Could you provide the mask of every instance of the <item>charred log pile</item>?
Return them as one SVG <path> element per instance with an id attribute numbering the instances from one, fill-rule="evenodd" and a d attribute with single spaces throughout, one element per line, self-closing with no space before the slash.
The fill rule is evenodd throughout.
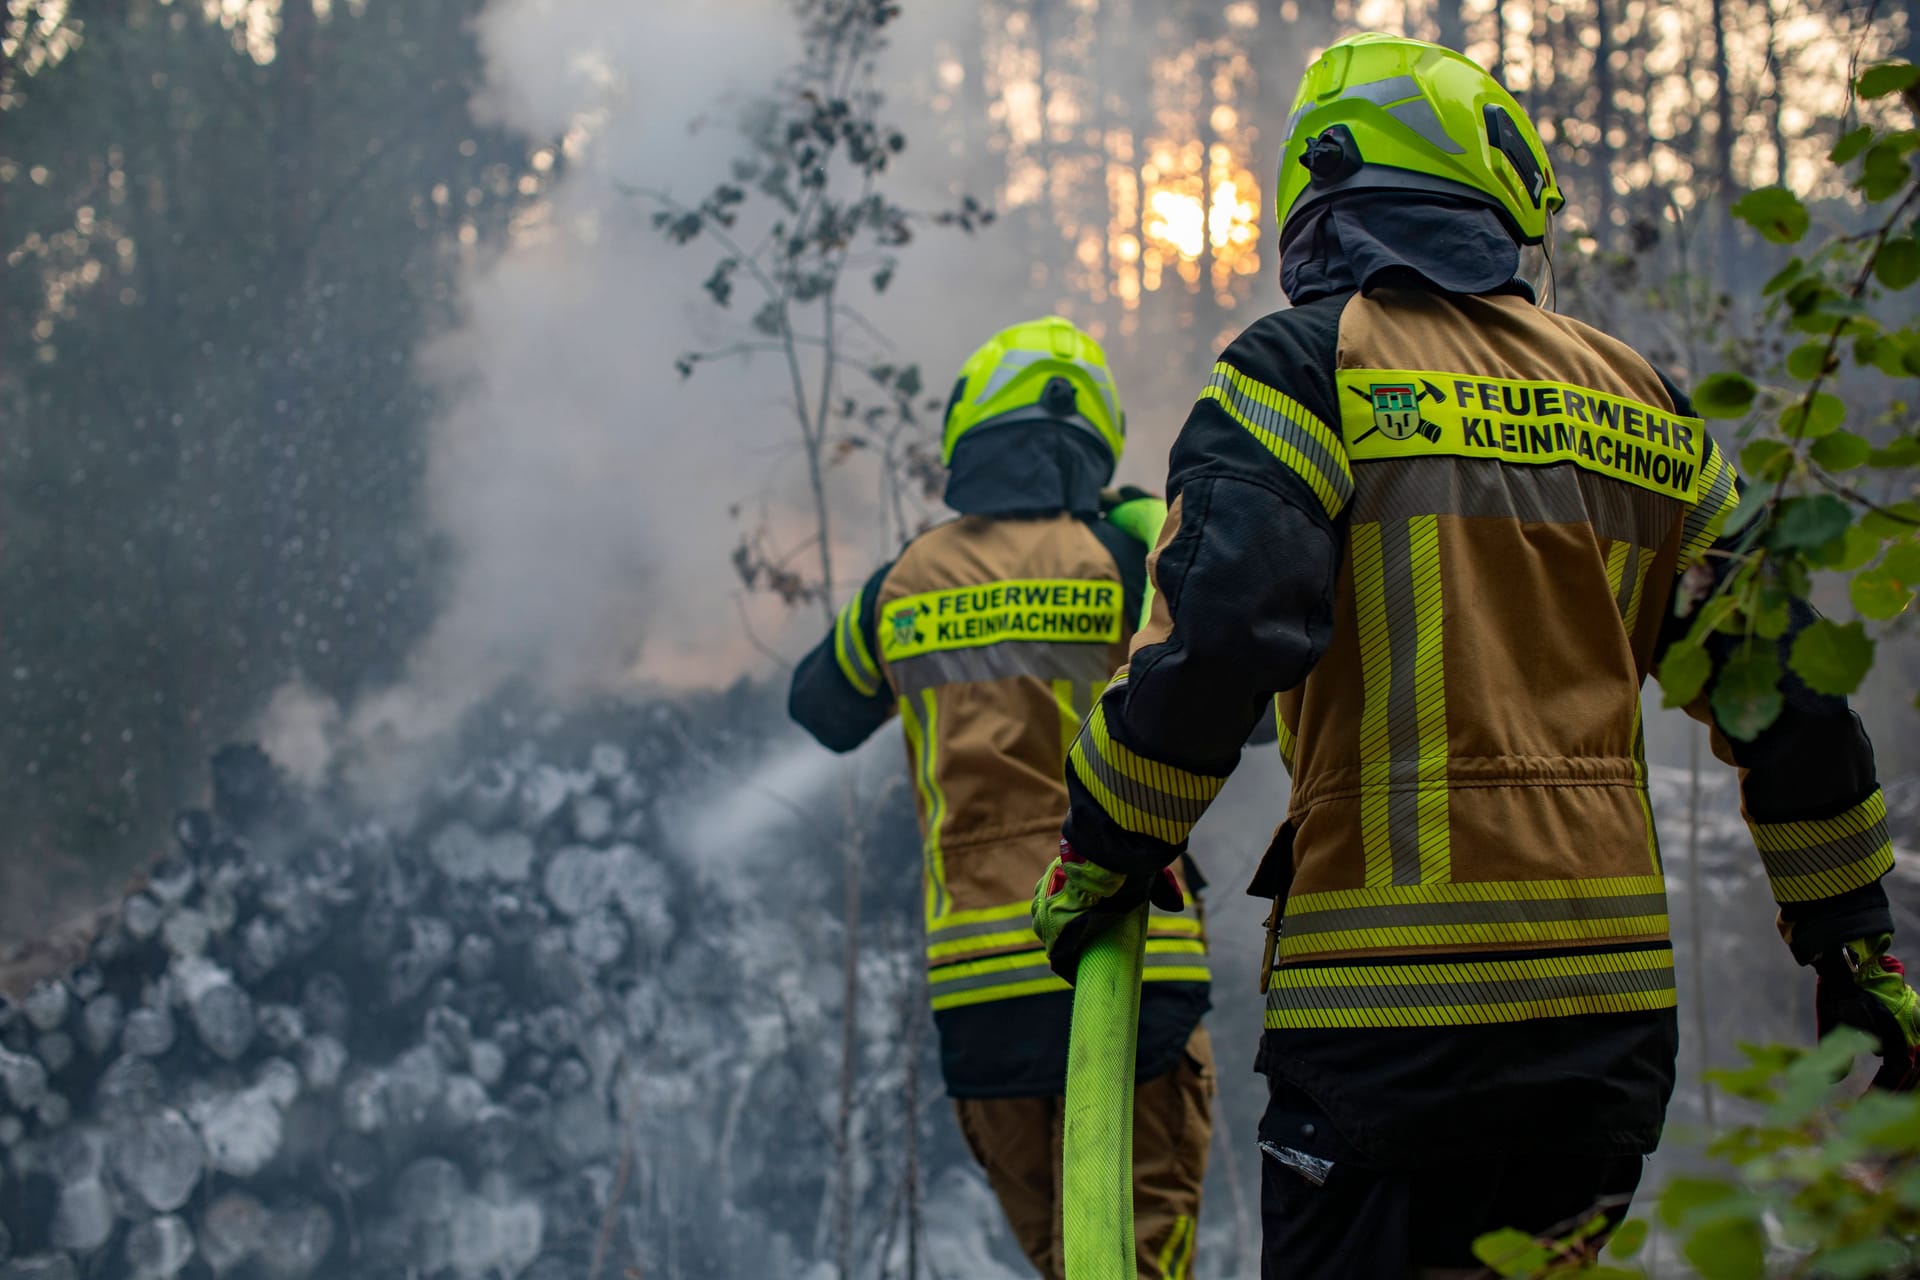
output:
<path id="1" fill-rule="evenodd" d="M 658 741 L 598 742 L 561 766 L 520 751 L 444 781 L 419 820 L 404 829 L 318 821 L 256 747 L 229 747 L 214 759 L 212 807 L 179 816 L 174 844 L 92 936 L 84 961 L 0 1002 L 0 1276 L 7 1280 L 370 1277 L 580 1277 L 619 1227 L 611 1212 L 633 1171 L 629 1119 L 675 1106 L 671 1093 L 695 1054 L 663 1019 L 666 968 L 713 965 L 701 947 L 675 947 L 677 879 L 658 843 L 655 781 L 675 746 L 663 732 Z M 700 974 L 680 974 L 680 990 L 701 990 Z"/>

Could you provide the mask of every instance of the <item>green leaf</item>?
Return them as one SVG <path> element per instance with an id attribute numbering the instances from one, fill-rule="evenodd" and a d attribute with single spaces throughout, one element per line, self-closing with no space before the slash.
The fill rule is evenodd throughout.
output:
<path id="1" fill-rule="evenodd" d="M 1775 243 L 1788 244 L 1796 242 L 1804 236 L 1810 225 L 1809 214 L 1797 196 L 1783 187 L 1773 186 L 1752 191 L 1735 203 L 1731 210 L 1733 214 L 1756 228 L 1764 238 Z"/>
<path id="2" fill-rule="evenodd" d="M 1755 383 L 1745 375 L 1737 372 L 1717 372 L 1702 380 L 1693 392 L 1692 399 L 1696 412 L 1707 418 L 1735 418 L 1743 416 L 1751 406 L 1759 390 Z"/>
<path id="3" fill-rule="evenodd" d="M 1920 466 L 1920 436 L 1900 437 L 1883 447 L 1873 449 L 1869 456 L 1869 465 L 1879 468 L 1899 468 Z"/>
<path id="4" fill-rule="evenodd" d="M 1901 191 L 1907 184 L 1912 174 L 1904 150 L 1899 146 L 1883 140 L 1870 148 L 1866 154 L 1861 174 L 1854 184 L 1871 201 L 1884 200 Z"/>
<path id="5" fill-rule="evenodd" d="M 1857 91 L 1862 98 L 1871 100 L 1901 92 L 1920 81 L 1920 68 L 1903 61 L 1878 64 L 1865 70 L 1857 80 Z"/>
<path id="6" fill-rule="evenodd" d="M 1795 256 L 1763 286 L 1763 296 L 1770 296 L 1786 288 L 1800 280 L 1806 269 L 1806 265 L 1800 257 Z"/>
<path id="7" fill-rule="evenodd" d="M 1867 440 L 1851 432 L 1839 430 L 1814 442 L 1809 453 L 1813 460 L 1829 472 L 1843 472 L 1863 466 L 1873 453 L 1873 448 Z"/>
<path id="8" fill-rule="evenodd" d="M 1504 1277 L 1531 1276 L 1552 1261 L 1550 1252 L 1532 1236 L 1512 1228 L 1504 1228 L 1478 1236 L 1472 1245 L 1474 1256 Z"/>
<path id="9" fill-rule="evenodd" d="M 1764 1238 L 1757 1222 L 1745 1219 L 1731 1219 L 1707 1223 L 1691 1233 L 1681 1250 L 1705 1280 L 1760 1280 L 1764 1273 L 1765 1253 Z"/>
<path id="10" fill-rule="evenodd" d="M 1789 660 L 1792 669 L 1808 687 L 1819 693 L 1844 696 L 1854 692 L 1872 665 L 1876 644 L 1859 621 L 1842 624 L 1821 618 L 1801 632 L 1792 644 Z"/>
<path id="11" fill-rule="evenodd" d="M 1856 610 L 1864 617 L 1877 620 L 1889 619 L 1903 612 L 1913 600 L 1914 592 L 1882 568 L 1859 571 L 1849 582 L 1849 596 Z"/>
<path id="12" fill-rule="evenodd" d="M 1828 1280 L 1869 1280 L 1903 1273 L 1912 1256 L 1906 1246 L 1889 1237 L 1854 1242 L 1837 1248 L 1819 1250 L 1815 1256 L 1816 1274 Z"/>
<path id="13" fill-rule="evenodd" d="M 1826 392 L 1819 392 L 1812 397 L 1811 402 L 1797 401 L 1783 409 L 1779 419 L 1782 431 L 1790 438 L 1818 438 L 1836 429 L 1845 418 L 1845 405 L 1838 397 Z"/>
<path id="14" fill-rule="evenodd" d="M 1782 550 L 1818 547 L 1842 537 L 1852 522 L 1852 512 L 1844 501 L 1827 493 L 1812 496 L 1792 498 L 1783 502 L 1768 536 L 1769 545 Z"/>
<path id="15" fill-rule="evenodd" d="M 1863 152 L 1874 136 L 1874 131 L 1871 127 L 1862 125 L 1851 130 L 1838 139 L 1829 154 L 1829 161 L 1836 165 L 1844 165 Z"/>
<path id="16" fill-rule="evenodd" d="M 1920 245 L 1911 234 L 1890 238 L 1883 244 L 1875 260 L 1874 271 L 1881 283 L 1892 289 L 1905 289 L 1920 278 Z"/>
<path id="17" fill-rule="evenodd" d="M 1679 1227 L 1685 1218 L 1700 1208 L 1720 1204 L 1733 1198 L 1737 1189 L 1726 1180 L 1677 1175 L 1669 1179 L 1659 1198 L 1658 1211 L 1661 1219 L 1668 1227 Z"/>
<path id="18" fill-rule="evenodd" d="M 1662 688 L 1664 707 L 1681 707 L 1689 705 L 1696 699 L 1712 672 L 1712 659 L 1697 641 L 1683 639 L 1670 646 L 1657 671 L 1657 678 Z"/>
<path id="19" fill-rule="evenodd" d="M 1920 503 L 1910 500 L 1886 505 L 1885 510 L 1888 514 L 1870 510 L 1861 517 L 1860 526 L 1868 532 L 1884 538 L 1900 538 L 1913 534 L 1920 525 Z"/>
<path id="20" fill-rule="evenodd" d="M 1749 644 L 1722 666 L 1711 693 L 1711 705 L 1717 725 L 1731 737 L 1747 741 L 1755 738 L 1778 718 L 1783 704 L 1779 688 L 1781 673 L 1772 644 Z"/>
<path id="21" fill-rule="evenodd" d="M 1610 1255 L 1624 1260 L 1634 1257 L 1643 1246 L 1647 1238 L 1649 1227 L 1645 1219 L 1633 1218 L 1622 1223 L 1608 1244 L 1606 1251 Z"/>
<path id="22" fill-rule="evenodd" d="M 1896 545 L 1889 549 L 1880 569 L 1902 585 L 1920 591 L 1920 543 L 1908 541 Z"/>
<path id="23" fill-rule="evenodd" d="M 1818 341 L 1810 341 L 1795 348 L 1787 358 L 1786 367 L 1790 376 L 1803 381 L 1811 380 L 1828 369 L 1827 343 Z"/>
<path id="24" fill-rule="evenodd" d="M 1842 572 L 1851 572 L 1871 562 L 1880 551 L 1881 540 L 1855 524 L 1849 528 L 1843 538 L 1841 553 L 1826 567 Z"/>
<path id="25" fill-rule="evenodd" d="M 1792 446 L 1786 442 L 1772 437 L 1763 437 L 1752 441 L 1743 448 L 1740 455 L 1741 472 L 1750 478 L 1774 482 L 1792 468 L 1795 456 Z"/>

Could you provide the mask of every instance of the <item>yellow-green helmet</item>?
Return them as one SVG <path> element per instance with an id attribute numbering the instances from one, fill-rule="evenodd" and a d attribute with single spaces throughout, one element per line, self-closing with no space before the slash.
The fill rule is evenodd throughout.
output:
<path id="1" fill-rule="evenodd" d="M 1424 41 L 1382 33 L 1364 33 L 1334 43 L 1308 68 L 1289 118 L 1280 162 L 1276 210 L 1283 246 L 1299 213 L 1329 196 L 1359 190 L 1449 194 L 1476 200 L 1497 210 L 1521 245 L 1540 244 L 1548 238 L 1551 216 L 1564 202 L 1542 140 L 1516 99 L 1483 68 L 1458 52 Z"/>
<path id="2" fill-rule="evenodd" d="M 1050 316 L 1004 328 L 975 351 L 963 365 L 947 408 L 942 443 L 942 464 L 951 466 L 956 445 L 964 435 L 1007 425 L 1047 421 L 1088 432 L 1104 449 L 1113 464 L 1117 464 L 1124 449 L 1124 413 L 1102 349 L 1093 338 L 1061 316 Z"/>

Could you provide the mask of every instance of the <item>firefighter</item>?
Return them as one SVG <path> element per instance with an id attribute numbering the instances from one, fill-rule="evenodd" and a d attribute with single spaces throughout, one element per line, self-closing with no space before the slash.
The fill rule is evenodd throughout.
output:
<path id="1" fill-rule="evenodd" d="M 1248 726 L 1276 698 L 1291 799 L 1252 888 L 1273 899 L 1260 1060 L 1271 1098 L 1260 1128 L 1264 1276 L 1430 1276 L 1476 1266 L 1470 1241 L 1498 1226 L 1543 1232 L 1601 1207 L 1617 1222 L 1659 1137 L 1674 1078 L 1678 1024 L 1662 859 L 1647 795 L 1640 686 L 1688 623 L 1673 607 L 1680 576 L 1695 563 L 1726 573 L 1740 491 L 1733 467 L 1675 386 L 1620 340 L 1539 307 L 1526 264 L 1544 258 L 1562 196 L 1540 137 L 1515 98 L 1467 57 L 1420 41 L 1370 33 L 1338 42 L 1310 66 L 1288 123 L 1277 192 L 1282 286 L 1292 305 L 1249 326 L 1216 362 L 1170 455 L 1170 514 L 1150 560 L 1154 611 L 1070 750 L 1070 807 L 1061 859 L 1036 890 L 1035 924 L 1063 973 L 1086 937 L 1171 862 L 1233 767 Z M 1911 1086 L 1920 1018 L 1897 959 L 1883 878 L 1893 861 L 1869 740 L 1845 703 L 1786 677 L 1780 719 L 1750 742 L 1713 730 L 1715 753 L 1741 770 L 1742 803 L 1794 957 L 1817 972 L 1821 1029 L 1846 1021 L 1880 1037 L 1883 1086 Z M 1780 657 L 1813 613 L 1796 601 Z M 1716 671 L 1738 638 L 1710 639 Z M 1713 726 L 1705 694 L 1688 711 Z"/>
<path id="2" fill-rule="evenodd" d="M 946 412 L 941 458 L 950 471 L 944 500 L 960 516 L 917 537 L 846 603 L 832 632 L 797 668 L 790 695 L 791 716 L 831 750 L 850 751 L 898 713 L 922 832 L 926 967 L 945 1081 L 966 1143 L 985 1171 L 1019 1244 L 1041 1276 L 1062 1277 L 1060 1150 L 1071 995 L 1028 925 L 1031 886 L 1054 856 L 1068 797 L 1063 777 L 1067 746 L 1125 652 L 1143 610 L 1146 554 L 1165 515 L 1164 503 L 1137 490 L 1106 490 L 1125 443 L 1121 401 L 1099 344 L 1064 318 L 1050 317 L 1008 327 L 978 349 L 961 370 Z M 1192 863 L 1178 858 L 1176 886 L 1150 918 L 1137 1066 L 1134 1142 L 1138 1275 L 1169 1278 L 1189 1275 L 1209 1138 L 1213 1059 L 1201 1019 L 1209 1004 L 1209 973 Z"/>

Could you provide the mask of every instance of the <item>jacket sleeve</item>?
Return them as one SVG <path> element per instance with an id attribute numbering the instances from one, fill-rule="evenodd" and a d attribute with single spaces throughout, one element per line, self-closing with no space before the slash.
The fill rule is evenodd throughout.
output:
<path id="1" fill-rule="evenodd" d="M 1714 673 L 1686 712 L 1709 727 L 1714 754 L 1739 770 L 1742 808 L 1779 907 L 1779 929 L 1801 964 L 1846 941 L 1891 932 L 1892 918 L 1881 879 L 1893 866 L 1892 848 L 1871 743 L 1845 698 L 1815 693 L 1793 674 L 1787 657 L 1794 639 L 1819 616 L 1805 600 L 1793 600 L 1787 630 L 1777 641 L 1783 704 L 1779 717 L 1753 740 L 1740 740 L 1719 730 L 1711 706 L 1711 694 L 1724 664 L 1735 654 L 1740 638 L 1716 632 L 1705 639 Z M 1704 551 L 1716 588 L 1731 568 L 1743 531 L 1723 527 L 1739 505 L 1742 487 L 1731 463 L 1711 444 L 1708 493 L 1687 518 L 1682 572 L 1693 555 Z M 1656 649 L 1656 661 L 1688 630 L 1691 620 L 1668 611 Z M 1690 416 L 1692 407 L 1676 393 L 1677 408 Z"/>
<path id="2" fill-rule="evenodd" d="M 880 586 L 893 565 L 887 564 L 873 574 L 861 590 L 841 609 L 832 632 L 801 660 L 790 685 L 789 715 L 824 745 L 837 752 L 847 752 L 860 745 L 891 716 L 895 705 L 891 690 L 878 663 L 877 602 Z"/>
<path id="3" fill-rule="evenodd" d="M 1083 726 L 1069 755 L 1067 837 L 1086 858 L 1137 875 L 1167 864 L 1184 850 L 1189 832 L 1221 789 L 1272 696 L 1302 682 L 1331 642 L 1333 589 L 1343 551 L 1352 477 L 1337 425 L 1332 369 L 1342 297 L 1265 317 L 1240 336 L 1216 364 L 1171 453 L 1168 517 L 1148 563 L 1152 610 L 1121 668 Z"/>

